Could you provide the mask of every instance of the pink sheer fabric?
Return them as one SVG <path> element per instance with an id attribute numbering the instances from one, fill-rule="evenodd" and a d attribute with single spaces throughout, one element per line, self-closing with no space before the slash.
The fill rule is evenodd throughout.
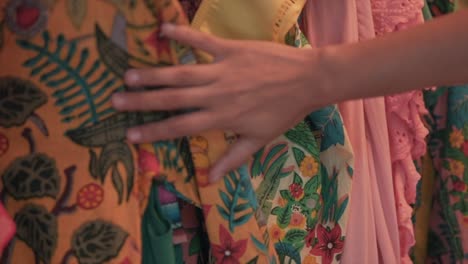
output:
<path id="1" fill-rule="evenodd" d="M 3 205 L 0 201 L 0 256 L 1 258 L 3 252 L 11 239 L 14 235 L 16 231 L 15 225 L 13 221 L 10 217 L 8 213 L 3 206 Z"/>
<path id="2" fill-rule="evenodd" d="M 339 105 L 355 154 L 355 169 L 350 207 L 350 218 L 348 224 L 347 238 L 341 263 L 361 263 L 365 264 L 384 263 L 397 263 L 400 258 L 398 230 L 392 174 L 389 139 L 384 98 L 373 98 L 375 99 L 357 100 L 343 103 Z M 305 9 L 304 20 L 304 29 L 313 46 L 321 46 L 333 44 L 354 42 L 375 37 L 371 5 L 370 0 L 343 0 L 339 1 L 315 0 L 308 2 Z"/>
<path id="3" fill-rule="evenodd" d="M 385 98 L 391 146 L 393 177 L 398 218 L 398 225 L 400 241 L 401 263 L 412 263 L 409 254 L 410 248 L 415 244 L 415 240 L 413 226 L 411 219 L 413 208 L 409 205 L 415 202 L 416 194 L 416 186 L 420 178 L 420 176 L 415 167 L 413 160 L 422 157 L 426 151 L 426 144 L 424 140 L 428 133 L 421 119 L 421 115 L 426 114 L 427 110 L 424 105 L 421 91 L 414 91 L 392 96 Z M 402 30 L 412 25 L 423 22 L 422 9 L 425 3 L 421 0 L 372 0 L 372 9 L 374 20 L 376 35 L 383 35 L 392 32 Z"/>

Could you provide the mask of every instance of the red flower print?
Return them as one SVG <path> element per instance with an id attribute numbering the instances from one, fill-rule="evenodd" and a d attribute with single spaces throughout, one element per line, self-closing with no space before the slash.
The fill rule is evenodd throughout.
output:
<path id="1" fill-rule="evenodd" d="M 311 229 L 305 238 L 306 246 L 307 247 L 312 247 L 314 243 L 315 239 L 315 229 Z"/>
<path id="2" fill-rule="evenodd" d="M 2 156 L 8 151 L 9 147 L 9 143 L 8 139 L 4 134 L 0 133 L 0 156 Z"/>
<path id="3" fill-rule="evenodd" d="M 220 225 L 219 230 L 219 236 L 221 245 L 212 245 L 213 250 L 213 254 L 216 259 L 216 264 L 240 264 L 239 259 L 245 254 L 247 247 L 247 241 L 246 239 L 238 241 L 234 241 L 229 232 L 224 226 Z"/>
<path id="4" fill-rule="evenodd" d="M 155 155 L 147 150 L 142 149 L 138 151 L 138 162 L 140 175 L 141 174 L 151 173 L 155 175 L 159 174 L 160 170 L 160 165 L 159 161 Z"/>
<path id="5" fill-rule="evenodd" d="M 294 227 L 298 227 L 302 226 L 305 222 L 305 218 L 303 214 L 301 213 L 295 212 L 297 213 L 293 213 L 290 221 L 290 225 Z"/>
<path id="6" fill-rule="evenodd" d="M 6 12 L 5 21 L 11 31 L 15 32 L 15 33 L 25 37 L 31 37 L 41 31 L 46 27 L 47 23 L 47 8 L 41 1 L 25 0 L 18 0 L 14 1 L 9 1 L 6 7 Z"/>
<path id="7" fill-rule="evenodd" d="M 289 186 L 289 190 L 293 198 L 297 200 L 301 199 L 303 197 L 304 193 L 303 189 L 301 185 L 297 183 L 294 183 Z"/>
<path id="8" fill-rule="evenodd" d="M 17 25 L 23 29 L 28 29 L 34 25 L 38 20 L 40 16 L 40 10 L 38 7 L 34 6 L 29 6 L 25 4 L 20 4 L 16 9 L 16 21 Z"/>
<path id="9" fill-rule="evenodd" d="M 463 145 L 462 146 L 462 150 L 465 156 L 468 157 L 468 141 L 464 141 Z"/>
<path id="10" fill-rule="evenodd" d="M 339 225 L 335 224 L 334 228 L 330 230 L 326 228 L 319 224 L 317 228 L 318 243 L 314 245 L 310 252 L 313 255 L 322 257 L 322 264 L 328 264 L 332 263 L 334 255 L 341 252 L 345 243 L 341 239 L 341 229 Z"/>
<path id="11" fill-rule="evenodd" d="M 97 208 L 102 202 L 104 197 L 104 190 L 98 185 L 94 183 L 91 183 L 86 185 L 80 189 L 77 195 L 77 205 L 81 208 L 85 210 L 89 210 Z"/>
<path id="12" fill-rule="evenodd" d="M 466 188 L 466 184 L 462 181 L 460 180 L 458 180 L 453 183 L 453 187 L 454 191 L 459 192 L 464 192 Z"/>

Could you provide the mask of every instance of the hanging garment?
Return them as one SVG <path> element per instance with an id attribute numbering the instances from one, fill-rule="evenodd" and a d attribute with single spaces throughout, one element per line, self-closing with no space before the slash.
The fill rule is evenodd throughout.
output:
<path id="1" fill-rule="evenodd" d="M 254 245 L 248 248 L 254 253 L 259 246 L 260 238 L 251 239 L 259 225 L 262 230 L 266 230 L 281 262 L 291 259 L 297 263 L 308 262 L 322 259 L 322 263 L 330 263 L 339 261 L 344 238 L 343 233 L 346 227 L 347 206 L 350 181 L 349 174 L 352 170 L 352 153 L 347 142 L 337 109 L 332 107 L 310 118 L 310 124 L 302 123 L 258 152 L 247 166 L 237 172 L 233 172 L 216 189 L 211 186 L 199 186 L 203 208 L 208 207 L 208 215 L 205 209 L 206 224 L 211 241 L 218 241 L 220 235 L 226 236 L 222 228 L 230 231 L 234 241 L 254 241 Z M 277 21 L 276 14 L 294 15 L 292 22 L 296 19 L 300 9 L 291 1 L 282 2 L 282 5 L 267 3 L 253 2 L 204 1 L 194 19 L 193 26 L 209 33 L 228 38 L 276 40 L 284 43 L 284 38 L 277 37 L 290 32 L 286 38 L 291 45 L 302 46 L 304 40 L 299 31 L 281 26 L 287 19 L 283 19 L 271 31 L 263 30 L 273 21 Z M 248 223 L 239 225 L 235 219 L 231 220 L 229 209 L 232 205 L 233 192 L 240 184 L 255 190 L 257 205 L 254 225 Z M 217 155 L 209 155 L 214 142 L 216 134 L 212 133 L 207 135 L 193 138 L 192 151 L 196 167 L 202 176 L 206 174 L 207 164 Z M 314 126 L 324 145 L 323 150 L 329 150 L 330 162 L 320 169 L 319 148 L 309 126 Z M 243 23 L 236 20 L 229 11 L 245 9 L 249 12 L 244 12 Z M 223 207 L 213 198 L 219 195 L 222 200 Z M 281 8 L 281 12 L 271 12 L 275 6 Z M 215 245 L 213 249 L 224 248 L 228 245 Z M 252 188 L 246 178 L 252 178 Z M 330 248 L 326 247 L 331 243 L 336 246 Z M 254 20 L 258 28 L 251 26 Z M 329 122 L 330 116 L 335 122 Z M 211 198 L 204 201 L 204 196 Z M 197 160 L 202 164 L 198 167 Z M 323 204 L 324 199 L 328 204 Z"/>
<path id="2" fill-rule="evenodd" d="M 222 153 L 234 136 L 227 133 L 212 131 L 196 137 L 132 146 L 125 143 L 125 129 L 131 126 L 162 119 L 178 113 L 116 113 L 110 106 L 109 98 L 112 92 L 123 90 L 122 75 L 126 69 L 195 62 L 192 51 L 171 41 L 160 39 L 158 27 L 160 21 L 187 23 L 176 1 L 95 2 L 85 1 L 78 5 L 67 5 L 62 2 L 43 3 L 27 0 L 5 1 L 5 40 L 0 55 L 1 61 L 12 61 L 7 67 L 0 67 L 3 95 L 1 105 L 20 106 L 10 110 L 0 124 L 2 133 L 12 142 L 18 142 L 14 150 L 10 149 L 0 161 L 6 205 L 18 226 L 15 240 L 10 242 L 8 253 L 3 256 L 6 263 L 27 263 L 37 260 L 47 263 L 58 263 L 77 260 L 81 263 L 100 263 L 106 261 L 120 263 L 139 263 L 143 251 L 152 253 L 151 243 L 142 245 L 140 232 L 149 226 L 140 227 L 140 218 L 145 215 L 158 228 L 145 234 L 168 238 L 167 234 L 172 232 L 172 243 L 176 244 L 175 223 L 153 222 L 158 217 L 174 220 L 161 204 L 147 203 L 148 196 L 156 197 L 153 180 L 178 197 L 203 209 L 213 262 L 231 261 L 264 263 L 278 259 L 282 262 L 292 260 L 298 263 L 312 263 L 321 259 L 323 263 L 339 262 L 344 239 L 353 157 L 336 107 L 325 108 L 257 153 L 249 164 L 231 174 L 217 185 L 207 186 L 207 172 L 212 162 Z M 291 31 L 304 2 L 299 1 L 277 1 L 270 3 L 204 1 L 197 24 L 204 31 L 217 29 L 226 37 L 254 38 L 284 42 L 285 37 L 299 47 L 305 44 L 299 31 Z M 195 234 L 188 249 L 186 243 L 174 245 L 174 250 L 180 253 L 181 244 L 186 255 L 204 255 L 205 244 Z M 226 31 L 223 26 L 230 25 L 236 14 L 228 10 L 246 10 L 249 18 Z M 188 229 L 186 218 L 197 214 L 193 207 L 179 202 L 183 228 Z M 8 91 L 25 92 L 24 97 L 10 96 Z M 90 242 L 100 247 L 91 252 Z M 261 26 L 257 33 L 251 22 Z M 201 233 L 200 226 L 195 226 L 196 234 Z M 18 177 L 27 177 L 26 181 L 17 181 Z M 225 5 L 239 9 L 224 9 Z M 319 155 L 324 157 L 323 167 Z M 32 221 L 39 225 L 28 225 Z"/>
<path id="3" fill-rule="evenodd" d="M 348 131 L 355 155 L 355 169 L 353 181 L 352 200 L 350 206 L 350 217 L 348 225 L 347 241 L 342 259 L 343 263 L 397 263 L 399 256 L 399 250 L 398 231 L 391 170 L 391 163 L 384 101 L 383 97 L 343 103 L 339 105 L 345 125 Z M 310 1 L 306 6 L 304 18 L 304 26 L 309 38 L 320 46 L 343 43 L 349 43 L 374 37 L 374 29 L 370 1 L 340 1 L 332 3 L 328 1 Z"/>
<path id="4" fill-rule="evenodd" d="M 191 161 L 187 139 L 136 146 L 125 143 L 125 131 L 128 127 L 169 117 L 173 114 L 168 112 L 146 113 L 117 113 L 111 106 L 110 97 L 113 92 L 126 90 L 121 77 L 128 68 L 153 67 L 194 60 L 189 50 L 175 43 L 159 38 L 158 24 L 163 20 L 187 25 L 176 1 L 171 1 L 83 1 L 77 2 L 53 1 L 9 0 L 1 2 L 0 59 L 0 134 L 12 147 L 2 149 L 0 167 L 2 201 L 16 224 L 16 233 L 2 256 L 1 263 L 104 263 L 140 263 L 142 254 L 141 221 L 152 179 L 145 177 L 145 170 L 153 170 L 157 173 L 185 177 L 190 166 L 185 161 Z M 155 159 L 161 166 L 145 166 L 144 161 L 149 148 L 157 154 Z M 194 250 L 191 255 L 198 255 L 200 250 Z"/>
<path id="5" fill-rule="evenodd" d="M 421 158 L 426 153 L 426 145 L 425 138 L 428 132 L 422 121 L 422 115 L 427 114 L 422 95 L 422 91 L 411 91 L 411 92 L 395 95 L 385 97 L 388 124 L 390 139 L 390 147 L 392 158 L 393 179 L 398 217 L 398 225 L 400 245 L 401 263 L 412 263 L 409 254 L 411 247 L 415 244 L 414 233 L 412 222 L 413 209 L 411 205 L 415 203 L 417 186 L 420 176 L 413 161 Z M 406 28 L 423 22 L 422 9 L 425 3 L 421 0 L 403 1 L 372 0 L 372 12 L 376 35 L 379 36 L 402 30 Z"/>
<path id="6" fill-rule="evenodd" d="M 430 200 L 421 199 L 418 204 L 428 203 L 431 207 L 430 217 L 426 219 L 421 218 L 417 214 L 415 228 L 418 233 L 422 233 L 421 227 L 429 224 L 429 230 L 427 234 L 427 243 L 424 248 L 423 241 L 417 241 L 418 246 L 414 255 L 426 263 L 465 263 L 468 259 L 468 213 L 467 206 L 468 162 L 467 139 L 468 115 L 466 106 L 466 98 L 468 94 L 466 85 L 452 87 L 442 87 L 424 92 L 424 99 L 430 114 L 426 117 L 430 130 L 428 145 L 430 157 L 433 161 L 433 168 L 426 168 L 423 172 L 423 178 L 432 176 L 434 180 Z M 462 1 L 426 1 L 432 14 L 426 13 L 426 19 L 430 19 L 453 11 L 463 7 Z M 424 249 L 428 254 L 423 254 Z M 419 224 L 424 221 L 424 225 Z"/>
<path id="7" fill-rule="evenodd" d="M 466 118 L 467 114 L 464 107 L 467 94 L 467 85 L 447 88 L 439 88 L 435 91 L 425 91 L 425 99 L 431 115 L 431 131 L 429 141 L 429 150 L 434 161 L 435 177 L 434 190 L 432 198 L 432 212 L 430 218 L 430 224 L 427 261 L 432 261 L 443 263 L 461 263 L 467 260 L 468 245 L 468 232 L 467 225 L 468 221 L 467 198 L 467 187 L 468 182 L 466 178 L 468 162 L 467 160 L 468 152 L 465 147 L 468 136 L 466 129 L 468 122 Z"/>

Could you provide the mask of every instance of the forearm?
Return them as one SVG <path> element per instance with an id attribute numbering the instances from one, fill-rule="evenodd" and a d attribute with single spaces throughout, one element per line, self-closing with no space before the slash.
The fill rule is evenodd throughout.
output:
<path id="1" fill-rule="evenodd" d="M 336 100 L 344 100 L 393 94 L 410 90 L 433 86 L 448 85 L 468 83 L 468 11 L 464 10 L 452 15 L 432 21 L 417 27 L 376 39 L 356 44 L 338 46 L 327 48 L 323 51 L 328 71 L 332 79 L 329 91 L 334 94 Z"/>

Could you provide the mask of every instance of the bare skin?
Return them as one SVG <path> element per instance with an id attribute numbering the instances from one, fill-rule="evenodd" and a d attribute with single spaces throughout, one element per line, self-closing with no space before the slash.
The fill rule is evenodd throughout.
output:
<path id="1" fill-rule="evenodd" d="M 468 11 L 462 11 L 408 30 L 361 43 L 328 47 L 320 49 L 299 49 L 266 42 L 225 40 L 197 32 L 187 27 L 164 25 L 162 31 L 165 36 L 209 53 L 215 57 L 214 63 L 203 65 L 187 65 L 163 68 L 132 70 L 125 75 L 128 86 L 165 86 L 171 89 L 133 93 L 116 94 L 113 99 L 114 107 L 122 111 L 141 111 L 197 108 L 202 110 L 128 130 L 128 139 L 135 143 L 149 142 L 193 135 L 209 130 L 216 129 L 232 131 L 239 135 L 239 139 L 213 166 L 210 173 L 210 180 L 215 181 L 231 170 L 238 167 L 260 148 L 292 127 L 309 113 L 321 107 L 346 100 L 393 94 L 423 87 L 468 83 Z"/>

